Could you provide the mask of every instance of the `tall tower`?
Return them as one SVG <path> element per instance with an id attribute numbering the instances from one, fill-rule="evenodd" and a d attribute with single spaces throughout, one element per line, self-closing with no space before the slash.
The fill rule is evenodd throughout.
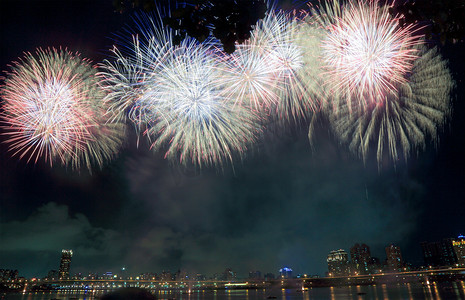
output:
<path id="1" fill-rule="evenodd" d="M 460 236 L 458 239 L 448 238 L 444 239 L 440 242 L 422 242 L 421 244 L 423 251 L 424 259 L 426 266 L 450 266 L 454 265 L 458 263 L 458 255 L 456 249 L 457 242 L 460 240 Z"/>
<path id="2" fill-rule="evenodd" d="M 441 250 L 440 243 L 436 242 L 421 242 L 421 245 L 423 253 L 424 261 L 427 267 L 428 266 L 440 266 L 441 264 Z"/>
<path id="3" fill-rule="evenodd" d="M 293 278 L 292 277 L 292 269 L 288 267 L 284 267 L 279 270 L 280 278 L 289 279 Z"/>
<path id="4" fill-rule="evenodd" d="M 465 236 L 461 235 L 459 235 L 458 238 L 453 240 L 452 242 L 457 259 L 457 263 L 462 266 L 465 266 Z"/>
<path id="5" fill-rule="evenodd" d="M 69 273 L 71 260 L 73 253 L 73 251 L 71 250 L 67 250 L 63 249 L 62 252 L 62 254 L 60 262 L 59 273 L 59 277 L 61 280 L 65 279 L 69 279 Z"/>
<path id="6" fill-rule="evenodd" d="M 391 245 L 385 248 L 386 252 L 387 260 L 387 268 L 392 271 L 401 271 L 403 263 L 401 254 L 400 247 L 393 244 L 391 244 Z"/>
<path id="7" fill-rule="evenodd" d="M 371 258 L 370 249 L 366 244 L 361 244 L 356 243 L 350 250 L 350 253 L 351 259 L 357 273 L 360 274 L 366 274 L 370 273 Z"/>
<path id="8" fill-rule="evenodd" d="M 347 275 L 349 274 L 349 270 L 348 255 L 346 251 L 342 249 L 338 249 L 340 250 L 335 250 L 331 251 L 329 255 L 327 257 L 329 276 L 338 276 Z"/>

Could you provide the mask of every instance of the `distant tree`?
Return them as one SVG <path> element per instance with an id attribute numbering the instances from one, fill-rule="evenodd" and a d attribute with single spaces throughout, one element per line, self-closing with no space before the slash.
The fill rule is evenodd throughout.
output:
<path id="1" fill-rule="evenodd" d="M 234 52 L 236 42 L 241 43 L 250 38 L 250 34 L 252 27 L 259 20 L 265 17 L 267 6 L 265 0 L 189 0 L 178 5 L 170 3 L 170 15 L 164 17 L 165 24 L 176 31 L 175 42 L 179 43 L 186 35 L 191 36 L 201 42 L 210 36 L 212 36 L 219 40 L 223 45 L 224 51 L 230 53 Z M 155 10 L 156 6 L 154 0 L 115 0 L 115 7 L 116 11 L 122 12 L 130 8 L 140 7 L 147 11 Z M 167 5 L 171 1 L 166 1 Z"/>
<path id="2" fill-rule="evenodd" d="M 405 0 L 403 1 L 395 1 L 391 11 L 391 15 L 402 15 L 401 20 L 401 25 L 417 23 L 426 25 L 425 30 L 427 39 L 438 40 L 443 44 L 447 42 L 456 43 L 465 39 L 465 0 Z"/>

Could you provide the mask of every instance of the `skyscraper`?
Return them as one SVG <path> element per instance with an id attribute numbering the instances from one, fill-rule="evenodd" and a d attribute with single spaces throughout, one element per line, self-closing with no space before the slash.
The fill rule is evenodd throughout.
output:
<path id="1" fill-rule="evenodd" d="M 279 270 L 280 278 L 284 278 L 287 279 L 292 278 L 292 269 L 288 267 L 284 267 Z"/>
<path id="2" fill-rule="evenodd" d="M 329 275 L 332 276 L 341 276 L 349 274 L 349 268 L 348 255 L 346 251 L 342 249 L 338 249 L 340 250 L 335 250 L 331 251 L 327 258 L 328 267 Z"/>
<path id="3" fill-rule="evenodd" d="M 441 259 L 442 265 L 448 266 L 449 265 L 453 265 L 457 263 L 457 258 L 456 254 L 454 250 L 453 243 L 454 239 L 452 238 L 443 239 L 441 243 L 442 261 Z"/>
<path id="4" fill-rule="evenodd" d="M 423 253 L 424 261 L 427 267 L 428 266 L 437 266 L 441 265 L 441 251 L 440 244 L 437 242 L 421 242 L 421 245 Z"/>
<path id="5" fill-rule="evenodd" d="M 452 243 L 457 260 L 457 263 L 463 266 L 465 266 L 465 236 L 461 235 L 459 235 L 457 239 L 453 239 Z"/>
<path id="6" fill-rule="evenodd" d="M 357 274 L 369 274 L 370 272 L 371 257 L 369 245 L 368 247 L 366 244 L 361 244 L 356 243 L 350 250 L 350 252 L 351 260 Z"/>
<path id="7" fill-rule="evenodd" d="M 425 264 L 428 266 L 443 266 L 456 265 L 458 258 L 456 254 L 455 248 L 453 244 L 456 239 L 448 238 L 443 240 L 440 242 L 421 242 Z"/>
<path id="8" fill-rule="evenodd" d="M 60 262 L 59 273 L 59 277 L 61 280 L 65 279 L 69 279 L 69 273 L 71 260 L 73 253 L 73 251 L 71 250 L 67 250 L 63 249 L 62 252 L 62 254 Z"/>
<path id="9" fill-rule="evenodd" d="M 388 270 L 395 271 L 401 271 L 403 263 L 401 254 L 400 247 L 393 244 L 391 244 L 391 245 L 385 248 L 386 252 L 387 260 L 387 266 Z"/>

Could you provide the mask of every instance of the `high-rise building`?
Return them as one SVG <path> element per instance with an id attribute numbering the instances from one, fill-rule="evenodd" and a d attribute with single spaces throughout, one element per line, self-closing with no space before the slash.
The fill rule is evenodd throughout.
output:
<path id="1" fill-rule="evenodd" d="M 453 238 L 442 239 L 444 240 L 441 243 L 441 250 L 442 254 L 441 261 L 442 265 L 447 266 L 451 265 L 455 265 L 457 262 L 457 258 L 453 245 Z"/>
<path id="2" fill-rule="evenodd" d="M 350 255 L 353 266 L 355 270 L 354 271 L 358 274 L 369 274 L 370 272 L 370 266 L 371 260 L 370 247 L 365 244 L 361 244 L 356 243 L 350 250 Z"/>
<path id="3" fill-rule="evenodd" d="M 424 261 L 427 267 L 428 266 L 437 266 L 441 265 L 441 248 L 439 243 L 437 242 L 422 242 L 421 245 L 423 253 Z"/>
<path id="4" fill-rule="evenodd" d="M 59 275 L 59 279 L 69 279 L 69 273 L 71 260 L 73 253 L 73 251 L 71 250 L 67 250 L 63 249 L 62 252 L 61 261 L 60 259 Z"/>
<path id="5" fill-rule="evenodd" d="M 280 278 L 283 278 L 288 279 L 292 278 L 292 269 L 288 267 L 284 267 L 279 270 Z"/>
<path id="6" fill-rule="evenodd" d="M 457 263 L 463 266 L 465 266 L 465 236 L 461 235 L 459 235 L 457 239 L 453 239 L 452 242 L 452 243 L 457 260 Z"/>
<path id="7" fill-rule="evenodd" d="M 421 245 L 424 257 L 424 261 L 427 266 L 444 266 L 455 265 L 457 262 L 457 256 L 453 244 L 454 239 L 448 238 L 443 240 L 440 242 L 422 242 Z"/>
<path id="8" fill-rule="evenodd" d="M 327 258 L 329 276 L 340 276 L 349 274 L 349 268 L 348 255 L 346 251 L 342 249 L 338 249 L 340 250 L 335 250 L 331 251 Z"/>
<path id="9" fill-rule="evenodd" d="M 385 248 L 387 259 L 387 266 L 388 270 L 395 271 L 401 271 L 403 264 L 400 248 L 400 247 L 393 244 L 391 244 L 391 245 Z"/>

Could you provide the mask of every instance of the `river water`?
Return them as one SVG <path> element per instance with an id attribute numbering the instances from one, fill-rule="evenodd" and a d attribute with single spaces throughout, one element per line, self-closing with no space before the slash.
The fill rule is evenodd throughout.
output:
<path id="1" fill-rule="evenodd" d="M 454 299 L 461 300 L 465 299 L 465 281 L 455 281 L 457 282 L 434 283 L 430 285 L 414 284 L 381 285 L 365 286 L 331 287 L 312 288 L 303 292 L 298 290 L 286 289 L 233 290 L 214 290 L 195 291 L 188 293 L 181 291 L 166 291 L 160 290 L 151 292 L 159 299 L 196 300 L 237 300 L 241 299 L 248 300 L 268 299 L 287 300 L 321 300 L 325 299 L 336 300 L 357 299 L 355 300 L 374 299 L 406 299 L 411 300 L 432 299 L 436 300 L 443 299 Z M 98 300 L 103 293 L 83 293 L 76 294 L 62 292 L 60 293 L 40 293 L 12 294 L 0 295 L 0 299 L 9 300 L 49 300 L 53 299 L 68 300 Z"/>

